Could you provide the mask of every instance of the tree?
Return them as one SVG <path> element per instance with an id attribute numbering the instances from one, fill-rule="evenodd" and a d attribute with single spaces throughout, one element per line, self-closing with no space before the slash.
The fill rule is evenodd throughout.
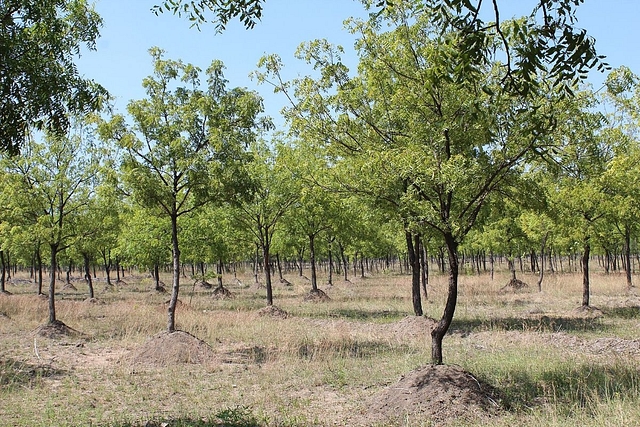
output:
<path id="1" fill-rule="evenodd" d="M 582 253 L 583 287 L 582 307 L 590 307 L 590 288 L 589 261 L 597 224 L 605 215 L 607 206 L 602 184 L 602 176 L 613 154 L 610 146 L 600 133 L 604 122 L 603 114 L 594 110 L 595 100 L 592 94 L 586 91 L 581 93 L 576 98 L 568 99 L 561 103 L 564 113 L 558 114 L 559 126 L 555 134 L 558 139 L 556 152 L 548 154 L 549 168 L 555 179 L 553 192 L 550 197 L 554 207 L 560 214 L 561 223 L 567 234 L 572 236 L 580 244 Z"/>
<path id="2" fill-rule="evenodd" d="M 547 136 L 553 126 L 553 91 L 541 98 L 532 90 L 526 96 L 502 90 L 504 76 L 500 62 L 479 63 L 477 72 L 469 73 L 458 64 L 465 52 L 458 50 L 461 34 L 433 26 L 434 16 L 427 9 L 414 10 L 412 2 L 397 2 L 398 7 L 391 8 L 365 22 L 352 20 L 351 30 L 361 36 L 356 45 L 360 58 L 357 76 L 352 77 L 340 59 L 340 50 L 323 41 L 314 41 L 301 46 L 297 55 L 318 70 L 319 78 L 305 77 L 290 83 L 279 84 L 279 62 L 267 59 L 268 75 L 279 90 L 287 90 L 294 104 L 286 113 L 295 132 L 325 145 L 334 158 L 356 158 L 359 166 L 356 170 L 379 175 L 375 182 L 391 182 L 400 187 L 397 211 L 406 223 L 428 227 L 438 233 L 444 242 L 448 251 L 449 282 L 447 299 L 443 315 L 432 333 L 432 362 L 442 364 L 442 340 L 453 320 L 458 294 L 458 247 L 477 223 L 492 194 L 510 185 L 529 156 L 546 149 L 549 142 Z M 512 25 L 528 25 L 521 21 Z M 520 47 L 516 40 L 507 40 Z M 383 33 L 380 28 L 391 28 Z"/>
<path id="3" fill-rule="evenodd" d="M 25 142 L 31 128 L 47 131 L 60 137 L 66 134 L 70 126 L 69 116 L 82 114 L 98 109 L 107 94 L 105 89 L 91 80 L 83 78 L 79 73 L 73 61 L 83 47 L 93 50 L 103 21 L 86 0 L 9 0 L 0 2 L 0 149 L 16 154 Z"/>
<path id="4" fill-rule="evenodd" d="M 97 154 L 92 145 L 91 132 L 78 120 L 73 133 L 66 137 L 48 135 L 45 142 L 41 143 L 30 141 L 23 156 L 5 158 L 5 168 L 11 175 L 8 183 L 11 190 L 11 207 L 15 216 L 23 219 L 20 225 L 28 230 L 38 241 L 47 244 L 50 252 L 49 317 L 49 324 L 58 323 L 55 307 L 55 290 L 58 255 L 71 245 L 78 233 L 77 222 L 79 214 L 89 203 L 97 182 L 98 161 Z"/>
<path id="5" fill-rule="evenodd" d="M 273 151 L 264 143 L 253 144 L 251 152 L 253 159 L 247 166 L 252 183 L 247 197 L 239 197 L 234 200 L 233 204 L 236 209 L 236 220 L 252 233 L 262 252 L 262 259 L 264 270 L 267 301 L 268 306 L 273 305 L 273 295 L 271 277 L 271 249 L 276 226 L 283 216 L 296 200 L 297 196 L 291 175 L 282 164 L 281 146 L 276 146 Z"/>
<path id="6" fill-rule="evenodd" d="M 403 8 L 407 6 L 429 14 L 434 25 L 445 31 L 454 31 L 460 35 L 454 45 L 460 54 L 453 65 L 466 74 L 482 72 L 482 68 L 491 62 L 496 39 L 504 54 L 504 66 L 501 72 L 503 84 L 501 88 L 514 93 L 526 94 L 530 91 L 546 90 L 539 85 L 538 73 L 542 71 L 548 72 L 553 84 L 569 93 L 578 81 L 585 78 L 588 71 L 596 66 L 601 72 L 609 67 L 595 51 L 595 40 L 583 29 L 577 28 L 576 10 L 585 0 L 537 0 L 522 12 L 528 17 L 527 25 L 510 26 L 503 23 L 500 11 L 501 0 L 412 0 L 408 2 L 392 0 L 361 0 L 368 9 L 374 8 L 378 14 Z M 213 20 L 219 30 L 223 30 L 230 20 L 238 18 L 246 28 L 253 28 L 262 17 L 264 0 L 163 0 L 162 4 L 152 7 L 155 13 L 161 13 L 165 10 L 188 18 L 196 28 L 209 21 L 208 12 L 214 13 Z M 490 17 L 486 22 L 482 16 Z"/>
<path id="7" fill-rule="evenodd" d="M 258 117 L 262 110 L 262 101 L 255 93 L 239 88 L 227 90 L 221 61 L 213 61 L 206 71 L 207 85 L 204 91 L 200 87 L 200 69 L 190 64 L 163 58 L 163 51 L 154 47 L 150 51 L 154 65 L 154 74 L 143 81 L 148 98 L 128 103 L 128 111 L 135 123 L 130 130 L 119 115 L 101 127 L 104 137 L 117 140 L 127 152 L 122 166 L 125 185 L 135 201 L 155 214 L 169 219 L 173 267 L 172 293 L 168 311 L 167 332 L 175 332 L 175 310 L 178 299 L 180 276 L 180 252 L 178 219 L 198 209 L 217 198 L 243 191 L 238 187 L 243 177 L 241 168 L 235 166 L 244 162 L 244 147 L 254 139 L 256 130 L 262 122 Z"/>

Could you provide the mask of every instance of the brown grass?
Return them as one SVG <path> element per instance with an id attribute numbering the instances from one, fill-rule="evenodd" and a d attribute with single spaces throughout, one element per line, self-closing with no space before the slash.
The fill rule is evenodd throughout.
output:
<path id="1" fill-rule="evenodd" d="M 232 408 L 246 408 L 263 426 L 372 425 L 370 397 L 398 386 L 400 378 L 430 363 L 430 319 L 412 317 L 409 276 L 382 274 L 323 289 L 330 298 L 321 304 L 304 301 L 310 286 L 296 275 L 286 276 L 291 285 L 275 284 L 274 302 L 286 315 L 260 315 L 265 306 L 264 290 L 224 283 L 235 298 L 215 299 L 210 289 L 184 284 L 177 313 L 177 327 L 203 342 L 199 355 L 211 363 L 190 359 L 188 364 L 175 359 L 165 364 L 131 364 L 144 348 L 166 325 L 166 295 L 154 293 L 149 279 L 125 277 L 126 283 L 98 293 L 96 302 L 86 301 L 86 284 L 75 280 L 75 290 L 61 290 L 57 300 L 58 318 L 80 335 L 42 337 L 36 331 L 47 319 L 47 301 L 35 295 L 32 285 L 23 282 L 7 287 L 14 295 L 0 295 L 0 357 L 13 362 L 0 365 L 7 386 L 1 390 L 0 425 L 102 425 L 109 426 L 142 425 L 150 420 L 209 419 Z M 461 277 L 458 309 L 444 348 L 445 363 L 459 366 L 483 384 L 496 389 L 501 410 L 491 414 L 491 425 L 634 425 L 626 420 L 638 419 L 640 403 L 639 376 L 635 368 L 640 359 L 637 329 L 640 324 L 640 299 L 626 293 L 623 275 L 593 274 L 592 303 L 602 311 L 602 318 L 575 312 L 581 301 L 581 278 L 578 274 L 548 275 L 539 294 L 532 286 L 537 276 L 520 275 L 530 288 L 514 293 L 499 292 L 509 280 L 504 272 L 491 281 L 488 275 Z M 437 319 L 442 315 L 447 277 L 432 274 L 428 301 L 423 301 L 426 315 Z M 418 415 L 408 412 L 398 425 L 419 426 L 453 420 L 425 411 Z M 454 419 L 455 425 L 486 425 L 487 419 L 472 417 L 466 420 Z M 604 424 L 605 419 L 614 419 L 618 424 Z M 248 275 L 240 280 L 251 284 L 252 278 Z M 152 347 L 156 354 L 164 345 Z"/>

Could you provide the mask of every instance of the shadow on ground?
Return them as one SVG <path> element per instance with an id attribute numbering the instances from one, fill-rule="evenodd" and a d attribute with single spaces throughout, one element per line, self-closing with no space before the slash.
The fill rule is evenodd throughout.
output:
<path id="1" fill-rule="evenodd" d="M 542 316 L 538 318 L 524 318 L 514 317 L 500 318 L 478 319 L 454 319 L 450 331 L 453 333 L 458 333 L 465 334 L 473 332 L 494 331 L 512 331 L 535 332 L 580 332 L 605 331 L 611 328 L 607 325 L 602 323 L 601 319 L 597 318 L 564 317 L 546 316 Z"/>

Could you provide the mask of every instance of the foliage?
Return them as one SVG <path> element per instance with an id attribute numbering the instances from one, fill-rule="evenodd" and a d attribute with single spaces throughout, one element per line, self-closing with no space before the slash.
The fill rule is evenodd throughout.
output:
<path id="1" fill-rule="evenodd" d="M 0 150 L 5 150 L 15 154 L 20 150 L 32 128 L 62 136 L 70 129 L 69 116 L 79 115 L 99 109 L 107 96 L 106 90 L 91 80 L 83 78 L 79 73 L 73 61 L 83 47 L 93 50 L 103 21 L 86 0 L 8 0 L 0 2 L 0 93 Z"/>

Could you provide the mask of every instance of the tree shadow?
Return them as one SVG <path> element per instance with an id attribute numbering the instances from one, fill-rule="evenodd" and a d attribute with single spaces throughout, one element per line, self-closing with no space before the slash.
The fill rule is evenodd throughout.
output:
<path id="1" fill-rule="evenodd" d="M 350 309 L 333 309 L 328 313 L 319 315 L 318 317 L 340 318 L 343 319 L 363 321 L 384 320 L 393 321 L 401 319 L 407 316 L 407 312 L 404 311 L 394 310 L 370 311 L 357 309 Z"/>
<path id="2" fill-rule="evenodd" d="M 537 372 L 523 369 L 515 369 L 502 372 L 498 380 L 501 400 L 504 408 L 512 411 L 529 410 L 531 407 L 550 403 L 562 406 L 569 412 L 576 409 L 587 410 L 598 403 L 607 402 L 617 399 L 635 399 L 640 397 L 640 370 L 636 367 L 619 364 L 615 365 L 600 365 L 589 363 L 574 365 L 566 363 L 559 366 Z"/>
<path id="3" fill-rule="evenodd" d="M 268 425 L 257 417 L 246 407 L 236 407 L 224 409 L 218 412 L 209 419 L 205 418 L 199 419 L 185 417 L 166 420 L 150 420 L 143 422 L 138 422 L 118 424 L 114 424 L 113 427 L 262 427 Z"/>
<path id="4" fill-rule="evenodd" d="M 546 333 L 561 332 L 581 332 L 604 331 L 611 328 L 609 325 L 603 324 L 600 318 L 592 317 L 583 317 L 542 316 L 538 318 L 511 317 L 501 318 L 475 319 L 454 319 L 451 326 L 450 333 L 456 333 L 467 334 L 473 332 L 496 331 L 548 332 Z"/>
<path id="5" fill-rule="evenodd" d="M 9 358 L 0 360 L 0 387 L 4 390 L 11 390 L 17 388 L 30 388 L 39 385 L 44 378 L 52 377 L 62 375 L 66 371 L 50 367 L 52 366 L 41 364 L 35 365 Z"/>
<path id="6" fill-rule="evenodd" d="M 625 319 L 635 319 L 640 318 L 640 307 L 636 306 L 624 306 L 622 307 L 616 307 L 603 309 L 603 311 L 607 316 L 620 318 Z"/>

